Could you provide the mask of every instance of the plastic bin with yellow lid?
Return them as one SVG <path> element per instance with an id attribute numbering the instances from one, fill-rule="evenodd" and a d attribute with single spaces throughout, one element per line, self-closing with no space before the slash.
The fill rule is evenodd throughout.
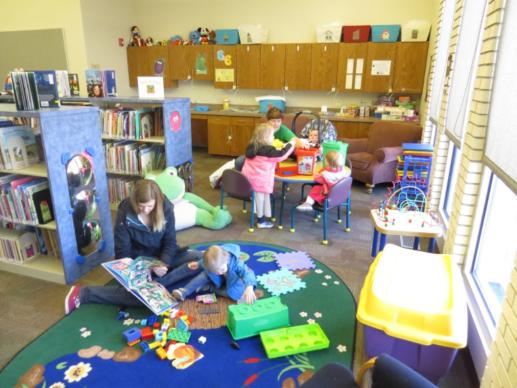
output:
<path id="1" fill-rule="evenodd" d="M 459 268 L 449 255 L 423 252 L 402 248 L 388 243 L 371 265 L 360 294 L 357 315 L 357 320 L 365 325 L 365 345 L 368 356 L 375 356 L 383 352 L 394 356 L 425 375 L 434 381 L 446 373 L 458 349 L 466 346 L 468 325 L 466 297 L 463 282 Z M 432 372 L 426 371 L 430 366 L 421 364 L 433 359 Z"/>

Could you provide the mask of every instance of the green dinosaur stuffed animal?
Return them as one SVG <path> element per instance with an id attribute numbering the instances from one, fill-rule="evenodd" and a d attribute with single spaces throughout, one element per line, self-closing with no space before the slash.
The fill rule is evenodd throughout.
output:
<path id="1" fill-rule="evenodd" d="M 174 204 L 175 226 L 175 230 L 181 230 L 196 225 L 215 230 L 221 229 L 228 225 L 232 219 L 228 211 L 217 206 L 213 206 L 200 197 L 192 193 L 185 191 L 185 182 L 178 176 L 176 168 L 169 167 L 159 173 L 148 173 L 144 178 L 153 180 L 157 183 L 166 197 Z"/>

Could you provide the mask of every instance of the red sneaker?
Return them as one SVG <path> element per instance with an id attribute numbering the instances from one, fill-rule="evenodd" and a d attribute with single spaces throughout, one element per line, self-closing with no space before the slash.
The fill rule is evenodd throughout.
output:
<path id="1" fill-rule="evenodd" d="M 72 286 L 69 291 L 65 299 L 65 314 L 67 315 L 71 313 L 73 311 L 80 306 L 80 287 L 78 286 Z"/>

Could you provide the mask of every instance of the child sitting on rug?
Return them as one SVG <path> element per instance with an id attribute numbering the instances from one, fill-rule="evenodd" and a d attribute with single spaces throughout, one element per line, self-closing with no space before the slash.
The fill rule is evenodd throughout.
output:
<path id="1" fill-rule="evenodd" d="M 253 271 L 239 259 L 240 255 L 240 246 L 233 244 L 224 244 L 219 246 L 215 245 L 210 246 L 203 254 L 203 264 L 204 270 L 185 285 L 184 287 L 172 290 L 172 296 L 176 299 L 182 301 L 193 293 L 206 290 L 207 286 L 217 294 L 228 297 L 235 301 L 253 304 L 257 297 L 254 290 L 256 283 L 256 279 Z"/>
<path id="2" fill-rule="evenodd" d="M 302 211 L 311 211 L 315 202 L 322 204 L 331 188 L 340 180 L 347 176 L 347 172 L 344 168 L 344 162 L 342 154 L 336 151 L 328 151 L 325 157 L 326 165 L 314 178 L 314 180 L 317 184 L 313 186 L 306 199 L 305 202 L 297 206 L 297 210 Z"/>

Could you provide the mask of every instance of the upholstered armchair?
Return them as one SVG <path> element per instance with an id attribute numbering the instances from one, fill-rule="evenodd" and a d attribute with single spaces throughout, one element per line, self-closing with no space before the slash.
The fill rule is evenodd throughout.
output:
<path id="1" fill-rule="evenodd" d="M 365 183 L 370 194 L 376 184 L 381 183 L 394 181 L 396 177 L 397 156 L 402 153 L 402 143 L 413 143 L 420 142 L 422 129 L 418 124 L 409 122 L 379 121 L 372 124 L 369 129 L 368 138 L 351 139 L 343 138 L 337 139 L 349 144 L 348 151 L 348 157 L 352 164 L 352 176 L 354 180 L 357 180 Z"/>

